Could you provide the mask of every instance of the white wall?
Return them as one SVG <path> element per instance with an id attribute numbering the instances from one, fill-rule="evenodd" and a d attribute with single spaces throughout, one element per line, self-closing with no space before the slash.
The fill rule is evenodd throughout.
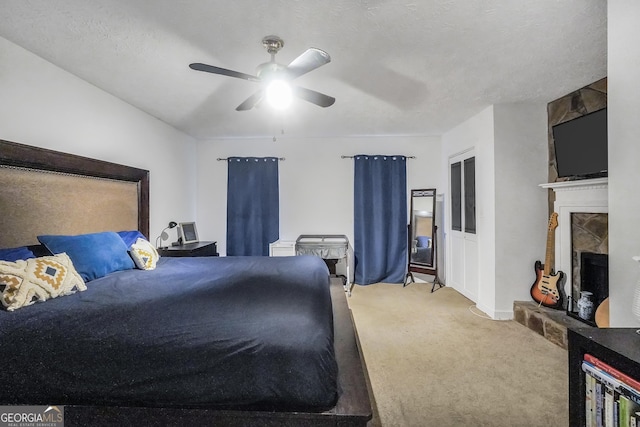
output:
<path id="1" fill-rule="evenodd" d="M 477 293 L 469 292 L 464 289 L 456 289 L 474 300 L 478 308 L 494 318 L 506 319 L 513 317 L 513 300 L 530 300 L 529 290 L 535 278 L 533 267 L 535 261 L 544 257 L 546 234 L 547 199 L 546 192 L 537 186 L 547 181 L 547 124 L 546 105 L 520 104 L 503 104 L 491 106 L 454 128 L 443 136 L 443 182 L 448 183 L 448 165 L 450 157 L 468 149 L 474 148 L 476 160 L 476 213 L 478 252 Z M 447 269 L 451 269 L 451 256 L 447 256 Z M 473 283 L 466 288 L 475 289 Z"/>
<path id="2" fill-rule="evenodd" d="M 150 170 L 150 239 L 155 239 L 170 220 L 194 220 L 196 212 L 195 169 L 196 144 L 194 139 L 23 49 L 0 37 L 0 139 L 85 156 Z"/>
<path id="3" fill-rule="evenodd" d="M 301 234 L 346 234 L 353 245 L 353 159 L 341 159 L 341 155 L 368 154 L 397 154 L 417 157 L 407 160 L 407 188 L 440 188 L 440 137 L 368 137 L 327 139 L 323 138 L 295 138 L 279 137 L 276 143 L 269 139 L 246 139 L 201 141 L 198 145 L 198 231 L 204 238 L 217 241 L 220 254 L 226 254 L 226 211 L 227 167 L 226 162 L 216 161 L 217 157 L 224 158 L 232 156 L 270 156 L 283 157 L 287 160 L 279 162 L 280 210 L 280 239 L 294 241 Z"/>
<path id="4" fill-rule="evenodd" d="M 633 0 L 608 0 L 608 126 L 609 198 L 609 266 L 610 322 L 613 327 L 637 327 L 640 323 L 633 315 L 631 311 L 635 285 L 640 277 L 640 266 L 630 258 L 640 254 L 640 195 L 638 189 L 640 185 L 640 121 L 638 117 L 640 110 L 640 98 L 636 89 L 640 81 L 640 46 L 637 42 L 640 37 L 640 28 L 637 24 L 640 13 L 640 2 Z"/>
<path id="5" fill-rule="evenodd" d="M 514 301 L 530 301 L 530 289 L 535 279 L 534 264 L 537 259 L 544 262 L 548 224 L 548 209 L 547 190 L 540 189 L 539 184 L 548 182 L 548 149 L 547 128 L 548 124 L 546 104 L 531 104 L 519 103 L 494 105 L 495 133 L 495 224 L 496 241 L 495 264 L 495 305 L 496 317 L 505 318 L 512 317 Z"/>

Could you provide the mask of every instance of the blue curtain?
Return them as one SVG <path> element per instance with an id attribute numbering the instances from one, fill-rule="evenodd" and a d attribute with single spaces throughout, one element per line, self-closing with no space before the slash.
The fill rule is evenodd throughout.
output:
<path id="1" fill-rule="evenodd" d="M 269 256 L 269 243 L 279 239 L 279 200 L 278 177 L 278 158 L 272 157 L 259 158 L 255 157 L 229 157 L 228 163 L 227 214 L 227 234 L 226 255 L 231 256 Z"/>
<path id="2" fill-rule="evenodd" d="M 355 283 L 363 285 L 381 282 L 392 283 L 404 283 L 407 264 L 407 200 L 406 177 L 406 158 L 402 156 L 358 155 L 354 157 L 354 244 L 355 266 Z"/>

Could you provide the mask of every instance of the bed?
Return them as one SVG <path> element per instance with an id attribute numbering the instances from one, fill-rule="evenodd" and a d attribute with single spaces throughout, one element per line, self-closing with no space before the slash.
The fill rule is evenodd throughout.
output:
<path id="1" fill-rule="evenodd" d="M 322 259 L 314 256 L 290 257 L 235 257 L 161 258 L 154 270 L 124 269 L 87 281 L 86 290 L 9 312 L 0 310 L 0 357 L 13 368 L 1 372 L 0 405 L 64 405 L 66 425 L 134 425 L 180 425 L 196 423 L 210 425 L 366 425 L 373 415 L 367 376 L 341 282 L 330 283 L 328 270 Z M 149 176 L 147 171 L 0 140 L 0 163 L 25 174 L 31 169 L 56 171 L 59 180 L 90 176 L 117 188 L 105 208 L 103 192 L 95 206 L 87 201 L 96 193 L 94 180 L 86 184 L 89 188 L 74 200 L 65 200 L 54 215 L 42 202 L 42 194 L 25 197 L 23 178 L 3 178 L 3 198 L 13 203 L 2 203 L 6 221 L 0 248 L 28 244 L 36 251 L 43 250 L 35 236 L 50 234 L 108 233 L 112 230 L 135 229 L 149 237 L 148 206 Z M 80 218 L 69 222 L 70 210 Z M 128 194 L 125 202 L 118 199 L 120 192 Z"/>

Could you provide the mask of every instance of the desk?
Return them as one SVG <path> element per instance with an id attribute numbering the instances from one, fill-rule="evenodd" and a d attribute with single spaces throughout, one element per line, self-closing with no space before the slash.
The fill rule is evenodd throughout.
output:
<path id="1" fill-rule="evenodd" d="M 346 276 L 343 277 L 343 281 L 344 289 L 350 297 L 353 285 L 351 280 L 350 265 L 349 259 L 351 255 L 350 245 L 346 235 L 300 235 L 295 243 L 295 251 L 296 255 L 314 255 L 327 260 L 333 259 L 337 260 L 344 259 L 346 264 Z"/>

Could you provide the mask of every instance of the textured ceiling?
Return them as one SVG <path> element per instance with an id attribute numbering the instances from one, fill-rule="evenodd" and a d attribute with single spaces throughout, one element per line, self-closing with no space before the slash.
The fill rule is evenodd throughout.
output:
<path id="1" fill-rule="evenodd" d="M 491 104 L 529 101 L 548 102 L 606 75 L 606 0 L 412 0 L 341 0 L 317 2 L 306 0 L 91 0 L 3 0 L 0 10 L 0 36 L 7 39 L 198 139 L 270 136 L 283 127 L 287 135 L 316 137 L 354 135 L 439 135 Z M 322 49 L 331 54 L 332 62 L 297 79 L 299 85 L 336 97 L 336 104 L 326 109 L 298 100 L 287 113 L 276 113 L 265 107 L 237 113 L 234 108 L 257 90 L 258 83 L 190 70 L 188 63 L 201 62 L 254 75 L 256 65 L 270 60 L 260 41 L 272 33 L 282 37 L 286 43 L 275 59 L 286 65 L 310 46 Z"/>

